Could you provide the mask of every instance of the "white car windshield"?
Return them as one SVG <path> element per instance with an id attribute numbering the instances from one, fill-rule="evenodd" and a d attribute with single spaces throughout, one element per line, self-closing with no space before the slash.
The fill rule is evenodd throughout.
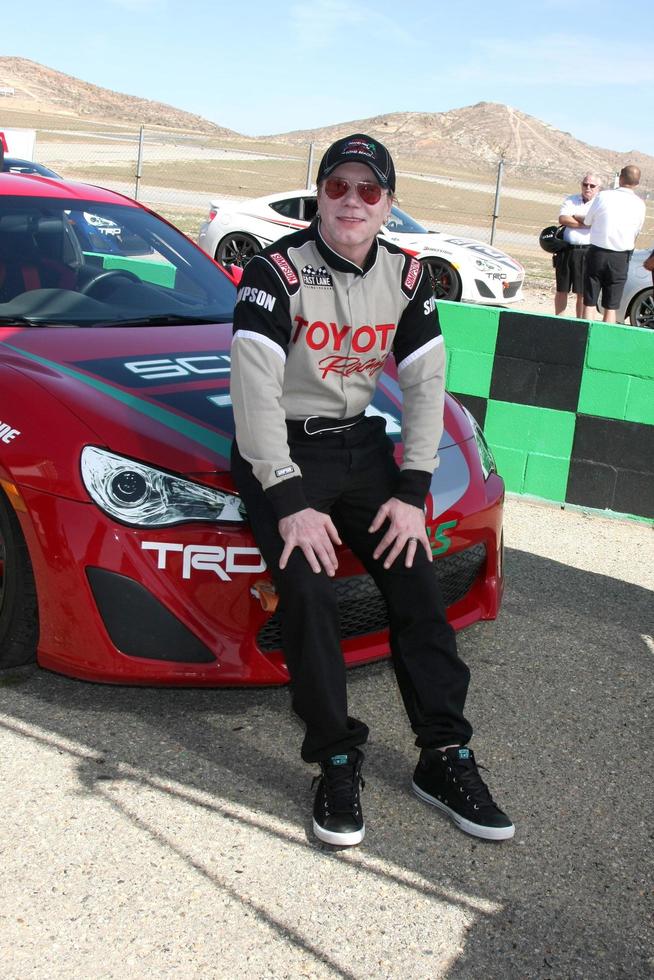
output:
<path id="1" fill-rule="evenodd" d="M 2 196 L 0 200 L 0 323 L 18 322 L 28 326 L 58 326 L 139 325 L 193 322 L 217 322 L 231 320 L 236 288 L 205 254 L 195 247 L 184 235 L 147 211 L 131 206 L 56 198 Z"/>

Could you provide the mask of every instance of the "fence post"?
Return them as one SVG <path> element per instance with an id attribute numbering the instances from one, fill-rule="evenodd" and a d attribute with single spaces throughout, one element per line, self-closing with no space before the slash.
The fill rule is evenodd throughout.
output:
<path id="1" fill-rule="evenodd" d="M 142 176 L 142 166 L 144 142 L 144 127 L 141 125 L 139 133 L 139 139 L 137 165 L 135 179 L 135 186 L 134 197 L 137 201 L 139 197 L 139 182 Z"/>
<path id="2" fill-rule="evenodd" d="M 499 215 L 499 208 L 501 193 L 501 188 L 504 160 L 502 156 L 498 163 L 498 166 L 495 197 L 493 212 L 491 232 L 490 235 L 490 244 L 492 245 L 494 241 L 495 230 L 496 224 L 496 220 Z"/>
<path id="3" fill-rule="evenodd" d="M 311 176 L 313 165 L 314 148 L 314 144 L 312 141 L 309 145 L 309 151 L 307 167 L 307 173 L 305 187 L 310 189 L 311 185 Z"/>

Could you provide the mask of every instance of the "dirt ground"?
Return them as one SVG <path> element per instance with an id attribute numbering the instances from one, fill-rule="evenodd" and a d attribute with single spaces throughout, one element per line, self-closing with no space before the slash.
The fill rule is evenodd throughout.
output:
<path id="1" fill-rule="evenodd" d="M 550 283 L 545 279 L 528 280 L 523 288 L 523 302 L 514 307 L 524 312 L 537 313 L 544 315 L 554 315 L 554 277 Z M 568 302 L 567 315 L 574 315 L 575 305 L 575 297 L 571 295 Z"/>
<path id="2" fill-rule="evenodd" d="M 553 275 L 550 283 L 544 278 L 528 279 L 523 289 L 523 301 L 512 308 L 525 312 L 554 316 L 554 295 L 555 291 Z M 575 317 L 575 294 L 570 294 L 565 315 L 569 317 Z M 596 314 L 597 319 L 600 314 Z"/>

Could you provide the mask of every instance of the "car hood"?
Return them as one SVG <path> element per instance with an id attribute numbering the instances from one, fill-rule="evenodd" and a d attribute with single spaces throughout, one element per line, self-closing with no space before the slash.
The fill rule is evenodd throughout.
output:
<path id="1" fill-rule="evenodd" d="M 231 324 L 203 324 L 167 327 L 97 328 L 44 328 L 14 329 L 0 328 L 0 351 L 4 362 L 24 374 L 73 412 L 89 429 L 89 439 L 113 451 L 183 473 L 212 473 L 228 471 L 232 429 L 229 383 Z"/>
<path id="2" fill-rule="evenodd" d="M 455 262 L 467 257 L 472 263 L 476 257 L 488 259 L 509 268 L 516 273 L 522 274 L 524 270 L 520 264 L 502 251 L 474 239 L 437 232 L 418 234 L 405 233 L 399 234 L 388 231 L 384 233 L 384 238 L 396 244 L 403 249 L 421 256 L 430 253 L 454 258 Z"/>
<path id="3" fill-rule="evenodd" d="M 228 472 L 234 421 L 229 394 L 231 323 L 155 327 L 71 328 L 0 328 L 0 354 L 5 363 L 26 376 L 75 415 L 88 429 L 88 440 L 118 453 L 184 474 L 215 474 Z M 390 437 L 399 444 L 402 394 L 392 362 L 379 380 L 371 411 L 384 417 Z M 447 396 L 445 412 L 445 429 L 440 447 L 441 451 L 471 438 L 470 426 L 457 402 Z"/>

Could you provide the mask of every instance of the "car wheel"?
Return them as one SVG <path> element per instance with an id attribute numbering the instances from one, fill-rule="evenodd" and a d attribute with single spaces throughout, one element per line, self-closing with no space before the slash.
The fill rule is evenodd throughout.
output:
<path id="1" fill-rule="evenodd" d="M 461 279 L 457 271 L 447 261 L 435 258 L 422 259 L 422 264 L 427 268 L 432 284 L 436 298 L 441 300 L 460 301 L 462 289 Z"/>
<path id="2" fill-rule="evenodd" d="M 631 304 L 629 312 L 629 321 L 632 326 L 645 328 L 654 329 L 654 290 L 651 288 L 644 291 L 635 297 Z"/>
<path id="3" fill-rule="evenodd" d="M 244 233 L 234 233 L 223 238 L 218 246 L 215 257 L 223 266 L 234 265 L 245 267 L 249 259 L 260 252 L 261 248 L 257 240 Z"/>
<path id="4" fill-rule="evenodd" d="M 16 667 L 35 661 L 39 632 L 37 597 L 31 562 L 25 541 L 17 518 L 5 495 L 0 490 L 0 668 Z"/>

